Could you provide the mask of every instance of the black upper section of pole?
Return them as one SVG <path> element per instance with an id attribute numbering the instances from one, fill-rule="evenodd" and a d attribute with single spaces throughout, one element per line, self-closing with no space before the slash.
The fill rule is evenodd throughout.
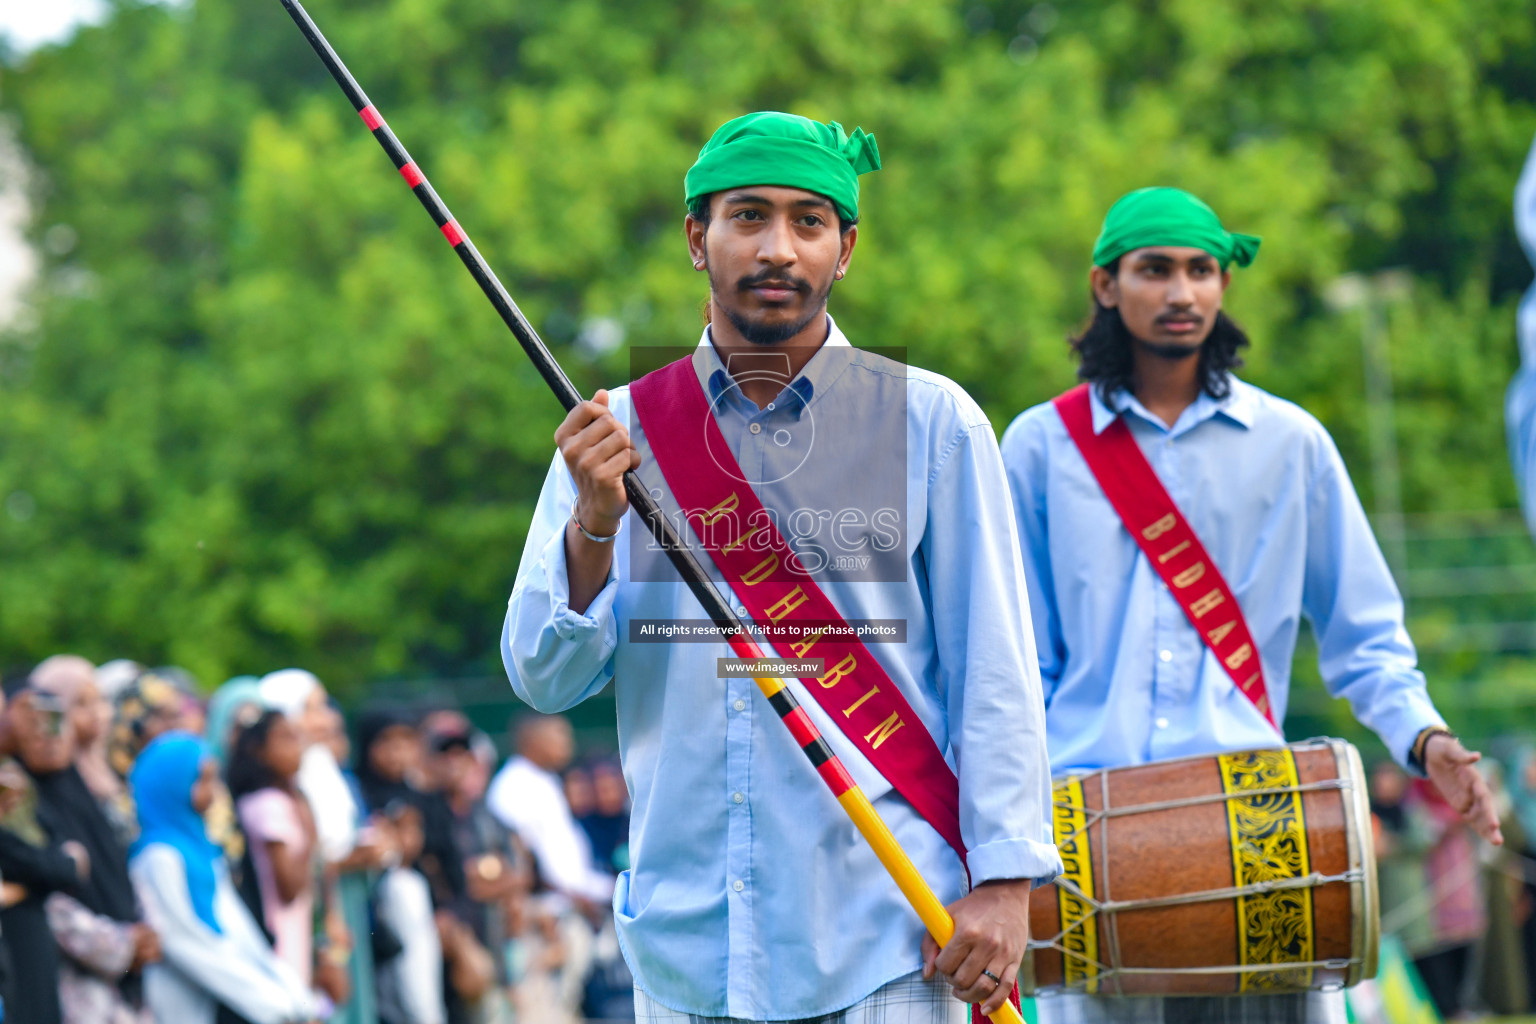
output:
<path id="1" fill-rule="evenodd" d="M 710 618 L 730 635 L 742 631 L 742 624 L 690 549 L 685 546 L 651 494 L 633 471 L 626 473 L 624 479 L 628 499 Z M 581 396 L 466 234 L 453 248 L 567 412 L 582 401 Z M 358 113 L 370 107 L 372 103 L 298 0 L 280 0 Z M 451 214 L 424 175 L 412 189 L 439 228 L 454 222 Z M 412 163 L 410 156 L 386 123 L 381 122 L 372 132 L 398 170 Z"/>

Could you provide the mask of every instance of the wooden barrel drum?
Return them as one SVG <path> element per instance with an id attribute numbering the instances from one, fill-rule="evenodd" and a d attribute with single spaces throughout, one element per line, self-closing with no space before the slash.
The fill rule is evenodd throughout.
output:
<path id="1" fill-rule="evenodd" d="M 1066 871 L 1055 884 L 1035 891 L 1031 907 L 1031 944 L 1019 976 L 1025 994 L 1076 992 L 1106 995 L 1211 995 L 1337 988 L 1374 976 L 1379 926 L 1374 853 L 1364 774 L 1358 752 L 1349 743 L 1329 738 L 1275 749 L 1169 761 L 1066 777 L 1054 783 L 1054 832 Z"/>

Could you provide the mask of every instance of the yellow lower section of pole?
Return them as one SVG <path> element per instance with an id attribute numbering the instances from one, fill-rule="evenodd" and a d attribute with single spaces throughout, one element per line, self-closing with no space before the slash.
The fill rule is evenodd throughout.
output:
<path id="1" fill-rule="evenodd" d="M 856 785 L 836 798 L 913 908 L 928 931 L 941 947 L 947 944 L 954 932 L 953 920 L 861 789 Z M 994 1024 L 1024 1024 L 1022 1016 L 1010 1001 L 1005 1001 L 999 1010 L 989 1015 Z M 783 680 L 775 677 L 755 677 L 755 682 L 765 697 L 770 697 L 786 687 Z"/>
<path id="2" fill-rule="evenodd" d="M 916 912 L 926 928 L 941 947 L 953 936 L 953 920 L 860 788 L 854 787 L 838 798 L 840 803 Z M 1011 1002 L 1006 1001 L 990 1018 L 996 1024 L 1023 1024 L 1022 1016 Z"/>
<path id="3" fill-rule="evenodd" d="M 949 914 L 860 788 L 853 788 L 839 797 L 839 802 L 908 900 L 929 932 L 941 946 L 947 943 L 953 934 L 953 922 Z"/>

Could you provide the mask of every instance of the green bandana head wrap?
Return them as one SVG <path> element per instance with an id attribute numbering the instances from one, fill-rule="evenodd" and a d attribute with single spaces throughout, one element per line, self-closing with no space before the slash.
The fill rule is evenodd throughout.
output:
<path id="1" fill-rule="evenodd" d="M 1134 191 L 1120 198 L 1108 211 L 1093 253 L 1093 265 L 1104 267 L 1133 250 L 1153 246 L 1173 246 L 1199 248 L 1215 257 L 1224 270 L 1233 261 L 1240 267 L 1247 267 L 1255 257 L 1260 245 L 1259 237 L 1226 231 L 1212 208 L 1192 194 L 1175 188 L 1153 187 Z"/>
<path id="2" fill-rule="evenodd" d="M 845 223 L 858 219 L 858 175 L 880 169 L 880 159 L 874 136 L 856 128 L 851 137 L 836 122 L 822 123 L 788 113 L 765 111 L 741 116 L 722 125 L 707 142 L 685 177 L 685 200 L 691 212 L 698 212 L 701 199 L 723 189 L 755 185 L 790 187 L 818 193 L 830 199 Z"/>

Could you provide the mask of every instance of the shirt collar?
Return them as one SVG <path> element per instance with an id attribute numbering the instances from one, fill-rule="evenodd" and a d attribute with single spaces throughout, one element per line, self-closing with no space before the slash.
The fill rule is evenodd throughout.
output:
<path id="1" fill-rule="evenodd" d="M 1255 397 L 1246 384 L 1234 377 L 1228 376 L 1229 389 L 1226 398 L 1215 399 L 1202 390 L 1194 403 L 1186 409 L 1172 429 L 1152 414 L 1125 388 L 1117 389 L 1110 397 L 1109 405 L 1103 402 L 1097 387 L 1090 387 L 1093 431 L 1098 435 L 1123 412 L 1133 413 L 1158 429 L 1173 435 L 1181 434 L 1217 415 L 1221 415 L 1247 430 L 1252 426 L 1255 409 Z"/>
<path id="2" fill-rule="evenodd" d="M 821 393 L 825 391 L 848 364 L 847 356 L 827 352 L 829 348 L 851 348 L 851 344 L 828 313 L 826 317 L 828 334 L 824 342 L 799 373 L 780 394 L 793 401 L 793 411 L 797 417 Z M 723 394 L 735 384 L 713 343 L 710 328 L 705 326 L 693 358 L 693 366 L 702 388 L 713 404 L 718 402 Z"/>

